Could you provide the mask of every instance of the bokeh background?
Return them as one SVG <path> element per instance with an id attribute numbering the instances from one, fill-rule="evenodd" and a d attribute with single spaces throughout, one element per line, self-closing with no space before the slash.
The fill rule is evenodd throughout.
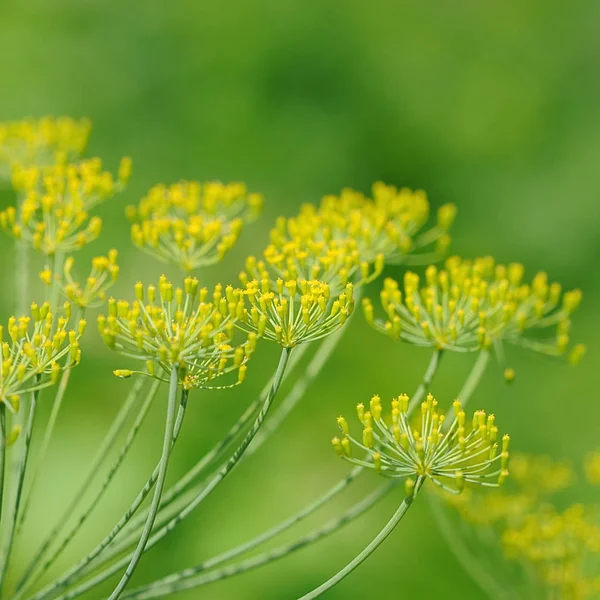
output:
<path id="1" fill-rule="evenodd" d="M 589 354 L 578 368 L 509 348 L 509 363 L 517 369 L 517 381 L 508 389 L 496 364 L 490 367 L 472 403 L 496 412 L 501 428 L 512 433 L 515 448 L 580 461 L 587 451 L 599 444 L 599 351 L 600 167 L 600 56 L 597 45 L 600 4 L 586 1 L 424 2 L 355 1 L 299 2 L 251 1 L 211 2 L 4 0 L 0 7 L 0 119 L 63 114 L 91 117 L 95 126 L 88 151 L 115 169 L 122 154 L 134 157 L 134 175 L 127 191 L 98 210 L 105 221 L 104 236 L 78 258 L 79 264 L 115 245 L 121 252 L 122 276 L 118 292 L 128 294 L 135 279 L 149 281 L 170 270 L 132 249 L 123 212 L 153 184 L 183 178 L 241 180 L 267 197 L 264 219 L 247 228 L 239 247 L 220 265 L 199 275 L 204 282 L 233 281 L 247 253 L 260 251 L 275 216 L 293 214 L 301 204 L 348 186 L 367 191 L 374 180 L 427 190 L 433 207 L 452 200 L 459 208 L 452 251 L 466 255 L 492 254 L 502 261 L 522 260 L 530 275 L 541 268 L 566 286 L 584 289 L 584 302 L 574 321 L 574 337 L 589 343 Z M 281 430 L 231 476 L 187 522 L 144 558 L 135 580 L 139 582 L 190 565 L 256 533 L 303 506 L 348 471 L 329 446 L 337 415 L 378 392 L 384 399 L 415 388 L 428 361 L 428 352 L 395 344 L 368 328 L 357 314 L 333 359 Z M 84 364 L 77 369 L 35 501 L 33 519 L 18 549 L 17 562 L 23 562 L 79 480 L 131 383 L 110 375 L 124 361 L 104 349 L 90 327 Z M 330 598 L 483 597 L 452 556 L 432 522 L 426 503 L 420 501 L 394 534 L 366 564 L 325 597 Z M 394 510 L 397 494 L 330 539 L 261 570 L 180 596 L 211 599 L 294 599 L 331 575 L 366 544 Z M 253 362 L 246 385 L 228 392 L 195 394 L 171 470 L 174 478 L 215 442 L 260 390 L 274 368 L 278 350 L 265 344 Z M 114 489 L 60 566 L 64 568 L 101 536 L 120 515 L 155 464 L 160 450 L 164 402 L 158 402 Z M 472 364 L 470 356 L 445 359 L 432 391 L 450 402 Z M 339 512 L 379 482 L 369 474 L 285 540 Z M 0 243 L 2 260 L 1 319 L 12 311 L 12 244 L 5 236 Z M 594 493 L 581 484 L 572 493 L 575 499 L 592 498 Z M 108 586 L 88 598 L 106 598 Z M 32 264 L 32 279 L 43 265 Z"/>

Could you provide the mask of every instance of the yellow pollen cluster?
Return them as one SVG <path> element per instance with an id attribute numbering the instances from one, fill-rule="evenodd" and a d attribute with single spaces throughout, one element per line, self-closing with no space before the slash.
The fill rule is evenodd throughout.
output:
<path id="1" fill-rule="evenodd" d="M 271 233 L 272 246 L 267 252 L 283 253 L 286 259 L 296 259 L 296 253 L 309 260 L 309 269 L 314 263 L 323 269 L 318 256 L 313 256 L 322 244 L 322 255 L 342 250 L 345 255 L 358 254 L 351 265 L 355 269 L 365 261 L 371 263 L 384 260 L 391 264 L 411 262 L 434 261 L 447 250 L 450 240 L 448 233 L 456 215 L 456 206 L 449 204 L 439 208 L 437 224 L 424 232 L 421 231 L 429 219 L 429 203 L 424 192 L 396 188 L 377 181 L 372 188 L 372 198 L 365 197 L 362 193 L 349 189 L 344 189 L 339 196 L 324 196 L 319 207 L 309 204 L 302 205 L 299 215 L 290 219 L 280 218 Z M 320 279 L 329 280 L 326 276 L 319 274 Z M 414 253 L 414 257 L 407 256 Z"/>
<path id="2" fill-rule="evenodd" d="M 104 303 L 106 299 L 106 293 L 115 283 L 119 275 L 119 267 L 117 263 L 118 253 L 116 249 L 111 249 L 106 256 L 98 256 L 92 259 L 91 271 L 84 283 L 80 283 L 73 278 L 72 271 L 74 263 L 74 257 L 69 257 L 65 260 L 64 269 L 63 292 L 70 301 L 81 309 L 98 306 Z M 47 270 L 39 274 L 43 281 L 48 284 L 51 282 L 51 273 Z"/>
<path id="3" fill-rule="evenodd" d="M 145 288 L 142 283 L 135 284 L 135 301 L 109 299 L 107 315 L 98 316 L 98 328 L 107 346 L 126 356 L 146 361 L 149 374 L 160 379 L 167 377 L 174 368 L 178 370 L 181 384 L 188 389 L 193 388 L 228 387 L 211 385 L 214 380 L 233 371 L 238 371 L 238 384 L 244 380 L 248 361 L 256 346 L 256 335 L 251 333 L 243 344 L 234 345 L 235 324 L 243 309 L 240 292 L 228 286 L 225 297 L 221 284 L 216 286 L 211 294 L 207 288 L 199 288 L 197 278 L 185 277 L 183 288 L 176 288 L 162 275 L 158 287 L 150 285 Z M 131 371 L 119 370 L 114 373 L 121 377 L 132 375 Z"/>
<path id="4" fill-rule="evenodd" d="M 267 277 L 259 282 L 255 280 L 249 281 L 242 292 L 243 296 L 247 301 L 247 307 L 243 310 L 238 325 L 244 329 L 256 332 L 258 336 L 279 343 L 282 347 L 291 348 L 300 344 L 315 341 L 323 338 L 340 328 L 352 313 L 354 308 L 353 287 L 352 283 L 347 283 L 343 292 L 333 296 L 330 288 L 326 283 L 315 280 L 293 279 L 286 281 L 279 279 L 273 284 Z"/>
<path id="5" fill-rule="evenodd" d="M 64 163 L 80 155 L 86 147 L 92 125 L 88 119 L 77 120 L 67 117 L 54 118 L 46 117 L 38 119 L 26 119 L 19 121 L 6 122 L 0 123 L 0 179 L 9 179 L 12 166 L 42 166 L 58 163 Z"/>
<path id="6" fill-rule="evenodd" d="M 505 435 L 499 440 L 494 415 L 488 415 L 482 410 L 475 411 L 469 423 L 458 399 L 453 404 L 454 419 L 449 427 L 445 427 L 445 416 L 439 412 L 438 403 L 430 393 L 421 406 L 421 417 L 412 425 L 408 415 L 409 397 L 403 394 L 391 401 L 391 419 L 383 419 L 381 402 L 379 396 L 373 396 L 367 409 L 362 403 L 357 406 L 358 417 L 363 425 L 362 439 L 358 440 L 350 436 L 348 425 L 344 417 L 339 417 L 337 422 L 344 437 L 334 437 L 332 443 L 339 455 L 352 463 L 373 468 L 387 477 L 425 477 L 444 490 L 454 494 L 461 494 L 467 482 L 488 487 L 496 487 L 504 482 L 508 474 L 509 436 Z M 353 457 L 351 449 L 352 444 L 365 452 L 370 461 Z"/>
<path id="7" fill-rule="evenodd" d="M 108 199 L 125 186 L 130 172 L 130 160 L 125 157 L 122 161 L 119 179 L 115 180 L 111 173 L 103 170 L 100 159 L 95 158 L 73 164 L 58 164 L 48 167 L 15 168 L 13 175 L 13 187 L 23 198 L 18 207 L 10 207 L 0 213 L 0 226 L 17 239 L 22 239 L 44 255 L 52 256 L 58 252 L 68 253 L 77 250 L 98 237 L 102 224 L 100 217 L 89 217 L 89 211 L 100 203 Z"/>
<path id="8" fill-rule="evenodd" d="M 136 205 L 128 208 L 128 216 L 133 222 L 131 230 L 132 241 L 136 246 L 162 261 L 176 264 L 186 272 L 219 262 L 235 245 L 240 235 L 244 223 L 257 217 L 262 212 L 263 198 L 260 194 L 248 192 L 245 184 L 212 182 L 203 183 L 183 181 L 169 186 L 157 185 Z"/>
<path id="9" fill-rule="evenodd" d="M 446 261 L 446 269 L 439 270 L 434 266 L 428 266 L 424 282 L 413 272 L 405 273 L 403 291 L 395 280 L 386 278 L 380 297 L 387 320 L 375 319 L 372 301 L 366 299 L 362 302 L 366 319 L 378 329 L 394 338 L 418 345 L 460 351 L 473 351 L 491 348 L 495 341 L 505 340 L 545 354 L 558 355 L 564 354 L 569 345 L 570 316 L 577 308 L 581 299 L 581 290 L 563 292 L 560 284 L 548 282 L 547 274 L 539 272 L 530 283 L 523 283 L 524 270 L 522 264 L 514 263 L 507 266 L 497 263 L 490 257 L 466 260 L 453 256 Z M 568 358 L 574 365 L 581 359 L 585 351 L 584 345 L 575 345 Z M 551 337 L 543 335 L 548 328 L 554 328 Z"/>
<path id="10" fill-rule="evenodd" d="M 532 568 L 547 589 L 550 597 L 563 598 L 586 598 L 595 597 L 600 591 L 600 576 L 595 565 L 600 557 L 600 528 L 597 524 L 597 513 L 577 503 L 560 512 L 549 506 L 543 507 L 535 512 L 526 516 L 523 521 L 506 529 L 502 536 L 502 545 L 508 557 L 513 560 L 518 560 Z"/>
<path id="11" fill-rule="evenodd" d="M 23 394 L 54 384 L 62 370 L 78 364 L 81 358 L 79 339 L 85 330 L 86 324 L 85 320 L 79 320 L 77 329 L 67 330 L 71 309 L 69 304 L 65 303 L 65 315 L 55 318 L 47 302 L 39 306 L 35 303 L 31 305 L 31 316 L 10 317 L 6 329 L 0 326 L 0 341 L 2 352 L 2 359 L 0 371 L 0 401 L 4 402 L 12 412 L 17 412 L 19 404 L 19 397 Z M 60 362 L 63 358 L 67 359 L 61 366 Z M 3 339 L 6 332 L 8 339 Z"/>

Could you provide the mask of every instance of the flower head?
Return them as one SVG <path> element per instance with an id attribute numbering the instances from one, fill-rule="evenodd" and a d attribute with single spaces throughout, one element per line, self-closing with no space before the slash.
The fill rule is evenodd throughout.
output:
<path id="1" fill-rule="evenodd" d="M 90 134 L 91 124 L 88 119 L 77 120 L 67 117 L 52 118 L 46 117 L 38 119 L 26 119 L 18 121 L 0 123 L 0 179 L 9 179 L 12 166 L 43 166 L 58 163 L 64 163 L 80 155 L 85 148 Z"/>
<path id="2" fill-rule="evenodd" d="M 212 182 L 203 183 L 183 181 L 170 186 L 158 185 L 152 188 L 146 197 L 142 198 L 137 207 L 128 207 L 128 217 L 134 221 L 131 230 L 132 240 L 136 246 L 165 262 L 177 264 L 186 272 L 219 262 L 235 246 L 245 222 L 256 218 L 262 210 L 263 200 L 261 195 L 248 192 L 245 184 Z"/>
<path id="3" fill-rule="evenodd" d="M 102 223 L 99 217 L 89 217 L 89 211 L 100 203 L 110 198 L 125 185 L 129 174 L 130 160 L 125 158 L 122 162 L 119 179 L 115 180 L 111 173 L 103 171 L 100 159 L 96 158 L 73 164 L 58 164 L 42 168 L 35 167 L 14 169 L 13 184 L 16 190 L 23 198 L 18 207 L 10 207 L 0 213 L 0 226 L 17 239 L 23 239 L 44 255 L 51 256 L 59 252 L 69 253 L 82 247 L 96 238 L 101 230 Z"/>
<path id="4" fill-rule="evenodd" d="M 117 263 L 118 253 L 116 249 L 111 249 L 106 256 L 98 256 L 93 258 L 90 273 L 84 283 L 79 283 L 73 276 L 72 271 L 75 261 L 72 255 L 66 259 L 64 265 L 64 278 L 62 284 L 62 290 L 64 294 L 70 301 L 81 309 L 103 305 L 106 299 L 106 293 L 115 283 L 119 274 L 119 267 Z M 40 273 L 40 277 L 48 286 L 51 282 L 52 274 L 49 270 L 45 270 Z"/>
<path id="5" fill-rule="evenodd" d="M 383 321 L 374 318 L 373 306 L 370 300 L 364 300 L 363 307 L 367 320 L 377 328 L 395 338 L 419 345 L 459 351 L 473 351 L 491 347 L 495 341 L 508 341 L 549 355 L 559 355 L 565 352 L 569 344 L 570 315 L 577 309 L 581 299 L 581 290 L 563 292 L 559 283 L 549 283 L 546 273 L 538 273 L 530 285 L 523 282 L 523 266 L 516 263 L 507 266 L 495 263 L 491 257 L 478 258 L 472 261 L 454 257 L 446 260 L 446 269 L 439 270 L 434 266 L 428 266 L 424 283 L 415 272 L 405 273 L 403 292 L 395 279 L 385 279 L 380 301 L 388 319 Z M 571 354 L 570 362 L 577 362 L 583 354 L 584 346 L 575 346 Z M 552 337 L 543 337 L 543 333 L 550 328 L 554 329 Z"/>
<path id="6" fill-rule="evenodd" d="M 488 415 L 482 410 L 476 411 L 469 423 L 458 399 L 453 404 L 454 419 L 449 427 L 445 428 L 445 416 L 439 412 L 437 400 L 430 394 L 421 405 L 421 415 L 417 422 L 411 423 L 408 414 L 409 397 L 404 394 L 392 400 L 390 420 L 384 419 L 381 402 L 377 395 L 371 399 L 368 412 L 362 403 L 357 406 L 358 417 L 363 426 L 362 440 L 358 440 L 350 436 L 348 425 L 344 417 L 338 417 L 338 424 L 343 435 L 342 439 L 336 437 L 331 441 L 338 453 L 348 461 L 373 468 L 387 477 L 420 477 L 429 479 L 438 486 L 452 493 L 460 493 L 467 482 L 496 488 L 507 478 L 509 437 L 505 435 L 499 440 L 494 415 Z M 351 449 L 353 445 L 366 452 L 371 461 L 353 458 Z"/>
<path id="7" fill-rule="evenodd" d="M 18 399 L 22 394 L 54 384 L 62 370 L 77 365 L 81 358 L 79 339 L 85 330 L 86 324 L 85 320 L 80 320 L 76 329 L 68 329 L 71 307 L 66 303 L 64 316 L 54 317 L 47 302 L 39 306 L 33 302 L 31 306 L 31 316 L 10 317 L 6 329 L 0 326 L 0 341 L 2 349 L 2 360 L 0 372 L 0 402 L 4 402 L 13 412 L 18 408 Z M 3 339 L 5 331 L 8 336 L 7 340 Z"/>
<path id="8" fill-rule="evenodd" d="M 240 302 L 230 301 L 224 296 L 221 285 L 216 285 L 211 295 L 206 288 L 199 288 L 197 278 L 185 277 L 183 288 L 176 288 L 162 275 L 157 289 L 153 284 L 145 288 L 141 282 L 135 285 L 135 301 L 108 299 L 108 315 L 100 315 L 98 319 L 99 330 L 107 346 L 126 356 L 146 361 L 149 373 L 158 378 L 169 375 L 174 368 L 178 370 L 181 384 L 187 389 L 218 387 L 212 384 L 216 379 L 234 371 L 238 371 L 238 384 L 243 381 L 247 368 L 246 364 L 255 348 L 257 336 L 250 334 L 242 344 L 234 345 L 235 324 L 242 306 Z M 119 369 L 115 374 L 128 377 L 133 372 Z"/>
<path id="9" fill-rule="evenodd" d="M 247 303 L 240 315 L 238 326 L 246 330 L 256 332 L 258 336 L 278 343 L 284 347 L 289 348 L 323 338 L 340 328 L 354 310 L 353 285 L 348 283 L 343 292 L 333 296 L 330 288 L 326 283 L 317 280 L 293 279 L 286 281 L 279 279 L 273 285 L 267 277 L 259 282 L 255 280 L 249 281 L 240 293 Z"/>

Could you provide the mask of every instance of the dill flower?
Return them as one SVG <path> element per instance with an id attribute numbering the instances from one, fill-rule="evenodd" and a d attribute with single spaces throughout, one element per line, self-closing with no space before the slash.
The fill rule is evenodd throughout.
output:
<path id="1" fill-rule="evenodd" d="M 426 193 L 420 190 L 415 191 L 405 188 L 400 189 L 377 181 L 372 187 L 372 198 L 365 197 L 362 193 L 349 189 L 344 189 L 339 196 L 329 195 L 323 198 L 319 207 L 308 204 L 303 205 L 298 216 L 290 219 L 280 219 L 271 235 L 273 243 L 280 246 L 287 241 L 294 241 L 303 246 L 315 240 L 330 243 L 334 240 L 354 240 L 361 259 L 371 263 L 380 255 L 384 256 L 386 263 L 393 264 L 411 262 L 410 253 L 420 254 L 433 246 L 433 254 L 427 255 L 430 260 L 447 250 L 450 240 L 448 234 L 456 215 L 456 206 L 448 203 L 438 209 L 437 224 L 422 232 L 429 219 L 430 208 Z M 422 261 L 424 256 L 417 256 L 416 261 Z"/>
<path id="2" fill-rule="evenodd" d="M 234 371 L 238 373 L 237 383 L 241 383 L 245 377 L 248 361 L 256 346 L 256 335 L 249 334 L 245 342 L 237 345 L 233 343 L 235 324 L 243 307 L 239 298 L 225 297 L 220 283 L 210 295 L 208 288 L 199 288 L 197 278 L 185 277 L 183 288 L 176 288 L 162 275 L 157 289 L 153 284 L 145 287 L 139 281 L 135 286 L 135 301 L 108 299 L 108 314 L 98 316 L 98 328 L 108 347 L 134 359 L 146 361 L 149 374 L 160 379 L 167 379 L 173 369 L 178 369 L 181 384 L 185 389 L 223 387 L 211 385 L 216 379 Z M 126 377 L 133 375 L 132 370 L 115 370 L 117 376 Z"/>
<path id="3" fill-rule="evenodd" d="M 395 280 L 387 278 L 380 295 L 382 308 L 387 316 L 386 320 L 375 319 L 372 301 L 364 299 L 363 308 L 368 322 L 377 329 L 397 339 L 418 345 L 465 352 L 491 348 L 495 341 L 508 341 L 548 355 L 562 355 L 569 345 L 570 316 L 577 308 L 581 300 L 581 290 L 563 292 L 559 283 L 549 283 L 546 273 L 539 272 L 530 283 L 523 283 L 524 266 L 517 263 L 508 265 L 496 264 L 493 258 L 486 257 L 469 260 L 451 256 L 446 262 L 445 269 L 439 270 L 433 265 L 427 268 L 424 283 L 414 272 L 406 272 L 403 292 Z M 578 362 L 585 351 L 584 345 L 576 345 L 569 358 L 572 363 Z M 541 337 L 548 328 L 554 328 L 551 336 Z"/>
<path id="4" fill-rule="evenodd" d="M 83 285 L 73 278 L 72 271 L 75 260 L 72 256 L 67 257 L 64 264 L 63 271 L 64 278 L 61 282 L 62 291 L 69 301 L 83 310 L 89 307 L 101 306 L 106 301 L 106 293 L 115 283 L 119 274 L 119 267 L 117 263 L 118 253 L 116 249 L 111 249 L 106 256 L 98 256 L 93 258 L 90 272 Z M 47 269 L 40 273 L 40 277 L 45 284 L 50 285 L 52 278 L 51 270 Z"/>
<path id="5" fill-rule="evenodd" d="M 46 302 L 40 306 L 34 303 L 31 306 L 31 316 L 10 317 L 6 329 L 8 340 L 4 339 L 4 328 L 0 325 L 0 341 L 2 349 L 2 360 L 0 372 L 0 399 L 13 412 L 18 411 L 19 397 L 23 394 L 55 384 L 62 370 L 77 365 L 81 358 L 79 339 L 85 330 L 86 323 L 83 319 L 78 322 L 77 329 L 67 330 L 71 311 L 70 303 L 64 303 L 65 316 L 55 317 L 50 311 L 50 303 Z"/>
<path id="6" fill-rule="evenodd" d="M 502 546 L 508 558 L 522 562 L 534 571 L 549 591 L 550 597 L 573 598 L 587 598 L 600 591 L 600 578 L 592 565 L 600 559 L 600 528 L 597 524 L 597 513 L 581 504 L 575 504 L 561 512 L 550 506 L 545 506 L 526 516 L 522 522 L 507 527 L 502 536 Z"/>
<path id="7" fill-rule="evenodd" d="M 300 344 L 319 340 L 329 335 L 341 327 L 352 313 L 354 308 L 353 289 L 352 283 L 347 283 L 343 292 L 336 295 L 332 293 L 330 286 L 319 280 L 292 279 L 287 281 L 279 278 L 274 284 L 266 277 L 259 282 L 255 280 L 249 281 L 239 294 L 248 302 L 241 312 L 238 326 L 244 330 L 256 332 L 258 336 L 278 343 L 284 348 L 292 348 Z M 226 291 L 233 301 L 237 300 L 236 292 L 230 288 Z"/>
<path id="8" fill-rule="evenodd" d="M 59 252 L 68 253 L 78 249 L 97 238 L 101 230 L 102 223 L 99 217 L 89 217 L 90 210 L 111 197 L 125 186 L 130 174 L 130 158 L 122 159 L 119 176 L 116 180 L 111 173 L 103 170 L 101 159 L 94 158 L 73 164 L 57 164 L 43 168 L 33 167 L 15 169 L 13 175 L 13 187 L 23 198 L 18 207 L 9 207 L 0 213 L 0 226 L 15 238 L 24 240 L 44 255 L 52 256 Z"/>
<path id="9" fill-rule="evenodd" d="M 63 163 L 80 155 L 86 147 L 92 125 L 88 119 L 73 119 L 69 117 L 63 117 L 55 118 L 46 117 L 38 119 L 28 119 L 0 123 L 0 179 L 9 179 L 12 165 L 29 166 L 42 166 L 57 163 Z"/>
<path id="10" fill-rule="evenodd" d="M 467 483 L 496 488 L 508 477 L 509 435 L 501 437 L 499 450 L 498 430 L 494 415 L 488 415 L 482 410 L 475 411 L 472 420 L 468 422 L 460 402 L 456 399 L 453 404 L 454 419 L 448 428 L 444 427 L 445 417 L 439 411 L 437 400 L 430 394 L 421 405 L 421 417 L 411 424 L 408 415 L 409 397 L 404 394 L 392 400 L 390 419 L 383 419 L 381 402 L 379 396 L 372 396 L 368 412 L 362 403 L 357 406 L 358 417 L 363 426 L 362 439 L 358 440 L 350 435 L 347 421 L 341 416 L 337 421 L 343 436 L 333 438 L 332 444 L 340 456 L 352 463 L 371 468 L 388 477 L 425 477 L 444 490 L 456 494 L 460 493 Z M 370 461 L 354 458 L 351 451 L 353 445 L 368 454 Z"/>
<path id="11" fill-rule="evenodd" d="M 593 485 L 600 485 L 600 451 L 596 451 L 588 454 L 585 459 L 584 466 L 585 474 L 588 481 L 590 483 Z"/>
<path id="12" fill-rule="evenodd" d="M 212 182 L 203 183 L 183 181 L 169 186 L 161 185 L 154 186 L 138 205 L 128 207 L 127 214 L 133 222 L 131 230 L 132 241 L 136 246 L 162 261 L 177 264 L 186 272 L 219 262 L 235 245 L 240 235 L 244 223 L 257 217 L 262 212 L 263 198 L 260 194 L 248 192 L 245 184 Z"/>

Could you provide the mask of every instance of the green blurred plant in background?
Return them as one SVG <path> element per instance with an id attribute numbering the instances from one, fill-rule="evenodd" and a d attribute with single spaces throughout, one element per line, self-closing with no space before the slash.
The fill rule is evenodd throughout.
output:
<path id="1" fill-rule="evenodd" d="M 448 200 L 460 206 L 452 251 L 465 256 L 492 253 L 507 264 L 519 258 L 529 268 L 545 268 L 568 288 L 584 287 L 586 300 L 573 327 L 573 336 L 592 341 L 598 333 L 596 260 L 599 218 L 595 200 L 598 89 L 592 6 L 531 3 L 487 7 L 329 4 L 320 6 L 237 3 L 233 6 L 136 4 L 135 12 L 114 3 L 4 5 L 0 46 L 5 57 L 1 118 L 17 120 L 24 114 L 88 114 L 95 126 L 88 155 L 101 155 L 110 166 L 124 153 L 134 156 L 135 171 L 127 189 L 95 210 L 104 221 L 104 242 L 121 250 L 120 273 L 114 293 L 120 295 L 136 280 L 155 280 L 162 270 L 173 281 L 182 280 L 173 267 L 158 265 L 132 249 L 123 210 L 158 182 L 197 178 L 247 181 L 250 189 L 264 191 L 266 216 L 248 228 L 210 229 L 205 244 L 225 260 L 202 270 L 200 286 L 235 280 L 245 257 L 268 244 L 267 229 L 277 216 L 296 214 L 301 203 L 312 202 L 346 185 L 369 192 L 372 180 L 427 189 L 436 207 Z M 378 393 L 387 398 L 419 385 L 429 351 L 394 342 L 399 333 L 439 342 L 438 334 L 452 337 L 452 327 L 425 327 L 409 305 L 400 309 L 400 333 L 385 298 L 390 336 L 382 338 L 353 316 L 338 347 L 335 332 L 317 350 L 295 359 L 306 380 L 283 381 L 281 396 L 287 398 L 264 423 L 242 464 L 195 513 L 143 557 L 133 579 L 133 588 L 196 563 L 253 537 L 322 496 L 347 471 L 327 457 L 328 423 L 354 399 Z M 29 518 L 19 531 L 9 578 L 13 586 L 85 478 L 91 459 L 123 401 L 123 382 L 107 378 L 111 370 L 137 370 L 138 366 L 117 360 L 89 333 L 82 339 L 84 362 L 71 372 L 59 419 L 48 402 L 39 402 L 39 422 L 55 422 L 55 436 L 47 444 L 42 430 L 32 437 L 32 456 L 45 450 L 47 458 L 35 477 L 35 493 L 25 497 Z M 589 403 L 597 378 L 594 344 L 578 371 L 556 369 L 517 348 L 497 355 L 502 366 L 517 365 L 517 377 L 508 394 L 501 376 L 475 369 L 480 382 L 471 401 L 497 414 L 518 449 L 578 461 L 597 444 L 594 403 Z M 417 598 L 444 592 L 481 598 L 481 592 L 458 567 L 419 501 L 380 553 L 326 596 L 393 597 L 400 560 L 403 591 Z M 202 598 L 298 597 L 344 566 L 373 536 L 400 501 L 393 490 L 389 498 L 336 534 L 291 558 L 201 589 Z M 197 463 L 224 435 L 259 395 L 276 359 L 268 344 L 257 344 L 244 385 L 223 391 L 193 392 L 169 472 L 167 489 Z M 90 551 L 125 511 L 156 464 L 165 421 L 158 402 L 151 403 L 141 433 L 104 493 L 102 505 L 49 571 L 48 583 Z M 372 483 L 368 473 L 307 521 L 306 530 L 326 529 L 353 505 L 358 514 L 369 506 Z M 246 286 L 267 271 L 277 294 L 277 273 L 299 270 L 277 251 L 299 232 L 293 225 L 287 234 L 278 220 L 265 255 L 245 264 Z M 446 351 L 436 379 L 427 383 L 440 398 L 452 397 L 467 377 L 469 357 Z M 331 272 L 348 271 L 326 283 L 337 287 L 345 279 L 363 283 L 350 293 L 374 297 L 379 285 L 370 283 L 381 264 L 365 269 L 354 257 L 340 265 L 330 253 Z M 96 285 L 77 270 L 91 256 L 86 247 L 62 283 L 72 305 Z M 593 489 L 577 483 L 562 491 L 555 510 L 573 523 L 582 516 L 563 511 L 571 502 L 593 500 Z M 117 257 L 94 262 L 94 278 L 112 282 Z M 28 268 L 31 281 L 61 271 L 32 256 Z M 27 302 L 46 300 L 47 285 L 41 280 L 27 294 Z M 108 598 L 119 578 L 87 593 L 90 598 Z M 133 241 L 147 247 L 154 231 L 140 224 Z M 291 531 L 271 546 L 273 555 L 303 533 Z M 518 556 L 523 533 L 512 523 L 512 555 Z M 4 314 L 14 313 L 12 289 L 5 286 Z M 387 262 L 385 275 L 399 280 L 405 270 Z M 74 136 L 73 151 L 79 153 L 87 121 L 81 121 L 82 135 Z M 280 311 L 269 312 L 277 342 Z M 561 317 L 556 349 L 570 327 Z M 488 343 L 475 327 L 467 343 Z M 187 256 L 173 246 L 162 257 Z M 15 203 L 9 191 L 2 194 L 5 207 Z M 79 515 L 73 514 L 64 531 L 73 530 Z M 92 486 L 84 502 L 94 501 L 98 490 Z M 387 233 L 398 249 L 403 237 Z M 62 147 L 59 162 L 74 157 Z M 546 282 L 540 275 L 532 289 L 539 290 Z M 343 254 L 352 257 L 356 248 L 343 246 Z M 312 208 L 299 210 L 308 222 Z M 117 180 L 128 178 L 126 163 Z M 321 375 L 314 366 L 328 360 Z M 282 418 L 296 404 L 292 418 Z M 443 282 L 426 281 L 440 290 Z"/>

